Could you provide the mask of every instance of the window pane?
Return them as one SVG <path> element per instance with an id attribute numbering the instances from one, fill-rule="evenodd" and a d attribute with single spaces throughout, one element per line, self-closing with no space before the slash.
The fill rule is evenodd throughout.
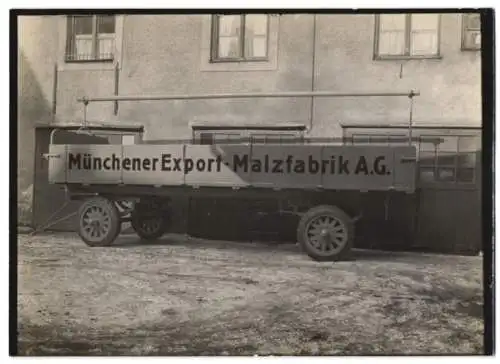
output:
<path id="1" fill-rule="evenodd" d="M 455 172 L 454 168 L 438 168 L 438 180 L 444 182 L 454 182 L 455 180 Z"/>
<path id="2" fill-rule="evenodd" d="M 411 25 L 412 29 L 411 38 L 411 55 L 437 55 L 438 43 L 439 15 L 437 14 L 413 14 L 411 17 Z"/>
<path id="3" fill-rule="evenodd" d="M 478 136 L 460 136 L 458 142 L 458 147 L 460 152 L 473 152 L 481 150 L 481 138 Z"/>
<path id="4" fill-rule="evenodd" d="M 425 30 L 432 30 L 437 32 L 439 19 L 439 14 L 411 14 L 411 25 L 412 31 Z"/>
<path id="5" fill-rule="evenodd" d="M 231 37 L 240 35 L 241 21 L 241 16 L 237 15 L 232 15 L 230 16 L 218 16 L 219 24 L 219 36 L 227 36 Z"/>
<path id="6" fill-rule="evenodd" d="M 199 138 L 199 144 L 204 145 L 209 145 L 213 144 L 213 142 L 214 138 L 212 133 L 208 132 L 209 133 L 200 133 Z"/>
<path id="7" fill-rule="evenodd" d="M 438 148 L 439 144 L 443 143 L 444 139 L 437 136 L 431 136 L 433 135 L 425 136 L 427 135 L 423 135 L 419 136 L 419 150 L 422 151 L 430 152 L 435 153 L 435 152 Z"/>
<path id="8" fill-rule="evenodd" d="M 91 35 L 92 33 L 92 27 L 93 17 L 91 16 L 76 16 L 75 18 L 74 31 L 76 35 L 86 34 L 87 35 Z"/>
<path id="9" fill-rule="evenodd" d="M 457 161 L 457 157 L 458 157 L 456 153 L 448 152 L 440 152 L 437 156 L 437 164 L 440 166 L 444 166 L 455 167 Z"/>
<path id="10" fill-rule="evenodd" d="M 279 144 L 284 143 L 288 143 L 297 142 L 300 140 L 300 136 L 296 134 L 286 134 L 279 132 L 273 133 L 265 133 L 267 134 L 253 133 L 251 134 L 251 138 L 253 143 L 272 143 L 270 144 L 277 143 Z"/>
<path id="11" fill-rule="evenodd" d="M 423 166 L 434 166 L 436 161 L 436 154 L 433 152 L 419 152 L 419 164 Z"/>
<path id="12" fill-rule="evenodd" d="M 354 134 L 351 136 L 352 144 L 361 144 L 365 142 L 366 137 L 364 135 Z"/>
<path id="13" fill-rule="evenodd" d="M 380 18 L 380 30 L 383 31 L 403 31 L 404 33 L 405 27 L 405 21 L 406 15 L 404 14 L 381 14 L 379 20 Z"/>
<path id="14" fill-rule="evenodd" d="M 122 144 L 125 145 L 131 145 L 135 144 L 135 136 L 133 135 L 123 135 L 122 138 Z"/>
<path id="15" fill-rule="evenodd" d="M 302 143 L 303 141 L 303 136 L 300 134 L 299 133 L 295 134 L 281 134 L 280 132 L 279 136 L 280 142 L 289 144 Z"/>
<path id="16" fill-rule="evenodd" d="M 476 166 L 476 162 L 477 154 L 474 152 L 470 153 L 460 153 L 458 156 L 458 163 L 459 167 L 466 167 L 475 168 Z"/>
<path id="17" fill-rule="evenodd" d="M 420 168 L 419 173 L 420 180 L 424 182 L 434 182 L 435 180 L 435 172 L 434 168 L 430 168 L 426 167 L 424 168 Z"/>
<path id="18" fill-rule="evenodd" d="M 229 144 L 243 141 L 243 135 L 240 133 L 216 133 L 214 134 L 215 142 L 218 143 L 225 144 Z"/>
<path id="19" fill-rule="evenodd" d="M 92 35 L 77 35 L 75 39 L 75 60 L 91 60 L 93 57 L 93 44 Z"/>
<path id="20" fill-rule="evenodd" d="M 100 33 L 104 33 L 111 34 L 115 33 L 115 17 L 112 15 L 102 15 L 97 17 L 97 32 Z"/>
<path id="21" fill-rule="evenodd" d="M 394 146 L 404 146 L 409 144 L 409 137 L 408 135 L 400 134 L 398 135 L 393 135 L 389 136 L 388 140 L 388 144 Z"/>
<path id="22" fill-rule="evenodd" d="M 98 38 L 98 58 L 101 59 L 113 59 L 114 54 L 115 40 L 113 35 L 104 35 L 100 34 Z"/>
<path id="23" fill-rule="evenodd" d="M 480 14 L 464 14 L 464 23 L 466 27 L 466 29 L 473 30 L 480 30 Z"/>
<path id="24" fill-rule="evenodd" d="M 473 168 L 462 168 L 457 171 L 457 181 L 459 182 L 472 183 L 474 182 L 475 172 Z"/>
<path id="25" fill-rule="evenodd" d="M 379 33 L 379 44 L 378 55 L 403 55 L 405 52 L 405 40 L 406 14 L 384 14 L 379 17 L 380 26 Z"/>
<path id="26" fill-rule="evenodd" d="M 381 31 L 379 38 L 379 55 L 403 55 L 405 52 L 405 35 L 404 31 Z"/>
<path id="27" fill-rule="evenodd" d="M 254 57 L 267 57 L 267 29 L 268 15 L 257 14 L 255 15 L 245 15 L 245 57 L 253 58 Z"/>
<path id="28" fill-rule="evenodd" d="M 438 51 L 438 37 L 437 32 L 433 31 L 421 31 L 417 32 L 412 32 L 411 39 L 411 55 L 423 55 L 421 56 L 430 55 L 437 55 Z"/>
<path id="29" fill-rule="evenodd" d="M 260 37 L 255 37 L 251 38 L 247 37 L 245 41 L 245 57 L 251 58 L 260 57 L 267 57 L 267 37 L 263 37 L 259 36 Z"/>
<path id="30" fill-rule="evenodd" d="M 270 141 L 267 139 L 271 138 L 264 134 L 265 135 L 262 135 L 254 134 L 250 136 L 250 138 L 252 143 L 266 143 Z"/>
<path id="31" fill-rule="evenodd" d="M 353 134 L 352 136 L 353 144 L 359 144 L 380 145 L 384 146 L 393 145 L 408 145 L 408 137 L 405 135 L 399 134 L 401 135 L 395 134 L 391 135 L 375 134 Z"/>
<path id="32" fill-rule="evenodd" d="M 440 153 L 443 152 L 452 152 L 456 153 L 457 152 L 458 142 L 458 136 L 456 135 L 443 135 L 439 136 L 437 135 L 432 136 L 434 137 L 441 138 L 443 141 L 439 144 L 438 149 Z"/>
<path id="33" fill-rule="evenodd" d="M 464 34 L 465 39 L 464 40 L 464 47 L 467 49 L 480 49 L 481 45 L 481 35 L 480 31 L 472 30 L 467 30 Z"/>
<path id="34" fill-rule="evenodd" d="M 250 37 L 258 35 L 261 36 L 267 36 L 267 29 L 268 15 L 263 15 L 257 14 L 255 15 L 246 15 L 245 20 L 245 34 Z"/>
<path id="35" fill-rule="evenodd" d="M 220 37 L 219 42 L 218 57 L 223 58 L 236 58 L 240 57 L 240 52 L 239 37 Z"/>
<path id="36" fill-rule="evenodd" d="M 353 134 L 352 137 L 352 143 L 355 144 L 364 144 L 371 143 L 373 139 L 371 135 L 367 134 Z"/>
<path id="37" fill-rule="evenodd" d="M 67 60 L 73 60 L 75 57 L 74 52 L 75 54 L 74 33 L 74 26 L 73 21 L 74 21 L 73 17 L 69 16 L 68 15 L 67 19 L 66 50 L 66 56 Z"/>

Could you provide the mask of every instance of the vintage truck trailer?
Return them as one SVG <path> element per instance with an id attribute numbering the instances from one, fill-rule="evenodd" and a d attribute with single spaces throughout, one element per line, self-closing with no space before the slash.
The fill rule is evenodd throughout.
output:
<path id="1" fill-rule="evenodd" d="M 85 243 L 91 246 L 107 246 L 112 244 L 121 232 L 122 223 L 128 221 L 142 239 L 156 239 L 168 232 L 171 210 L 170 197 L 181 194 L 209 196 L 213 198 L 230 198 L 246 196 L 277 199 L 289 206 L 289 212 L 300 216 L 296 232 L 297 240 L 305 252 L 314 260 L 339 260 L 349 255 L 353 242 L 356 221 L 362 218 L 362 212 L 352 213 L 336 203 L 348 191 L 361 194 L 378 193 L 411 193 L 415 192 L 417 151 L 411 143 L 403 146 L 345 145 L 326 140 L 310 142 L 306 139 L 287 143 L 220 143 L 208 145 L 199 145 L 187 142 L 183 143 L 116 145 L 69 145 L 51 144 L 46 157 L 49 161 L 49 183 L 64 184 L 70 198 L 84 200 L 79 210 L 79 235 Z M 80 132 L 91 133 L 85 124 Z"/>

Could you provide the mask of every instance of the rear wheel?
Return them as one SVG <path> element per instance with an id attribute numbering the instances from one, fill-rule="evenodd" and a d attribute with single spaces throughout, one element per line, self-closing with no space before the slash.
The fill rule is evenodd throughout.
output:
<path id="1" fill-rule="evenodd" d="M 161 215 L 152 216 L 142 215 L 138 213 L 132 213 L 131 219 L 131 223 L 132 227 L 135 231 L 139 237 L 145 240 L 154 240 L 159 238 L 165 234 L 168 228 L 168 221 L 166 217 Z"/>
<path id="2" fill-rule="evenodd" d="M 83 203 L 79 210 L 79 236 L 88 246 L 108 246 L 112 244 L 119 234 L 121 226 L 121 222 L 118 210 L 113 202 L 103 197 L 92 197 Z"/>
<path id="3" fill-rule="evenodd" d="M 132 227 L 141 239 L 148 240 L 154 240 L 159 238 L 165 234 L 169 227 L 169 207 L 168 200 L 156 199 L 143 199 L 135 205 L 133 210 L 131 213 L 131 223 Z"/>
<path id="4" fill-rule="evenodd" d="M 347 258 L 351 250 L 354 234 L 354 227 L 352 221 L 346 213 L 337 207 L 324 205 L 312 208 L 303 215 L 299 223 L 297 231 L 297 236 L 299 243 L 304 251 L 312 258 L 318 261 L 335 261 Z"/>

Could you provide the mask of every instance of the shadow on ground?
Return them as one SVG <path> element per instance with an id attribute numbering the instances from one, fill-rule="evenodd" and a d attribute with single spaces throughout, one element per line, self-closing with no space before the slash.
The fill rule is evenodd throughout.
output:
<path id="1" fill-rule="evenodd" d="M 134 234 L 120 236 L 112 246 L 118 248 L 161 247 L 175 246 L 194 247 L 209 249 L 236 251 L 242 251 L 246 250 L 260 253 L 279 252 L 301 255 L 305 254 L 297 243 L 269 242 L 241 242 L 210 240 L 190 237 L 185 235 L 175 236 L 166 236 L 155 241 L 143 241 Z M 438 254 L 414 252 L 358 249 L 354 248 L 352 256 L 348 259 L 351 261 L 365 261 L 382 262 L 387 261 L 410 262 L 414 262 L 417 254 L 420 262 L 433 261 L 436 256 L 443 256 Z M 457 257 L 456 255 L 450 255 L 450 258 Z"/>

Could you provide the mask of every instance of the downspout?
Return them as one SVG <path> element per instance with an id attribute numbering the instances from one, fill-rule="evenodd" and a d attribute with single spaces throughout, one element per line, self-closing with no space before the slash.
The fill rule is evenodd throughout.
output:
<path id="1" fill-rule="evenodd" d="M 311 92 L 315 92 L 315 72 L 316 66 L 315 68 L 316 50 L 316 37 L 317 29 L 316 31 L 317 14 L 313 14 L 313 26 L 312 49 L 312 64 L 311 87 Z M 313 127 L 315 100 L 313 95 L 311 98 L 311 105 L 310 112 L 309 125 L 307 129 L 307 133 L 310 134 L 313 128 Z"/>
<path id="2" fill-rule="evenodd" d="M 58 77 L 58 66 L 56 62 L 54 65 L 53 81 L 52 96 L 52 107 L 51 111 L 52 115 L 52 123 L 56 122 L 57 102 L 57 97 Z"/>
<path id="3" fill-rule="evenodd" d="M 114 95 L 117 96 L 119 95 L 119 77 L 120 75 L 119 62 L 116 62 L 115 68 L 114 71 Z M 115 101 L 114 104 L 114 109 L 113 113 L 115 116 L 118 115 L 118 110 L 119 104 L 118 106 L 118 101 Z"/>

